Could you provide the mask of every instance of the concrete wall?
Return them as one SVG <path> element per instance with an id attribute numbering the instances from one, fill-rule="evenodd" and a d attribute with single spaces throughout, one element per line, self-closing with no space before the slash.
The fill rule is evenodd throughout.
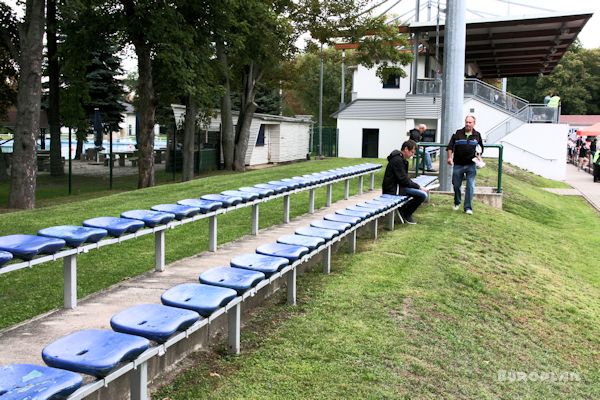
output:
<path id="1" fill-rule="evenodd" d="M 392 150 L 399 149 L 401 145 L 407 138 L 406 132 L 413 126 L 407 127 L 406 121 L 402 120 L 355 120 L 357 119 L 347 120 L 339 119 L 337 124 L 339 131 L 339 157 L 356 158 L 362 157 L 362 135 L 363 129 L 379 129 L 379 143 L 378 158 L 386 158 Z"/>
<path id="2" fill-rule="evenodd" d="M 569 125 L 565 124 L 525 124 L 517 129 L 500 141 L 504 146 L 504 160 L 517 166 L 547 178 L 557 180 L 564 180 L 566 176 L 566 153 Z"/>
<path id="3" fill-rule="evenodd" d="M 460 122 L 464 121 L 464 117 L 470 114 L 474 115 L 476 118 L 476 122 L 475 129 L 481 133 L 484 141 L 487 135 L 487 132 L 501 122 L 507 119 L 510 115 L 473 98 L 466 98 L 463 107 L 463 117 Z M 464 127 L 464 124 L 453 129 L 452 132 L 463 127 Z"/>

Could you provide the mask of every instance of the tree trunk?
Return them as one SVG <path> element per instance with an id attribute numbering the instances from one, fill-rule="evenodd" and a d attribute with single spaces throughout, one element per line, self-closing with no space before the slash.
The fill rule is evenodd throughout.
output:
<path id="1" fill-rule="evenodd" d="M 35 140 L 40 130 L 41 87 L 42 67 L 42 41 L 45 17 L 44 13 L 45 5 L 45 0 L 26 0 L 26 13 L 24 21 L 20 28 L 21 55 L 19 60 L 20 70 L 17 99 L 17 120 L 15 129 L 11 175 L 11 184 L 8 204 L 9 208 L 31 209 L 35 208 L 35 195 L 37 170 Z"/>
<path id="2" fill-rule="evenodd" d="M 152 60 L 152 46 L 144 31 L 143 24 L 136 12 L 136 3 L 132 0 L 121 0 L 128 25 L 127 29 L 128 35 L 134 46 L 138 61 L 138 85 L 140 128 L 138 143 L 139 160 L 138 165 L 138 188 L 150 187 L 155 185 L 154 162 L 154 125 L 156 102 L 153 84 L 151 58 Z"/>
<path id="3" fill-rule="evenodd" d="M 230 170 L 233 168 L 235 139 L 233 125 L 230 83 L 229 76 L 229 69 L 227 57 L 222 40 L 216 42 L 218 43 L 216 47 L 218 60 L 221 64 L 222 72 L 223 75 L 222 80 L 224 91 L 223 97 L 221 99 L 221 137 L 224 165 L 225 169 Z"/>
<path id="4" fill-rule="evenodd" d="M 194 150 L 196 126 L 196 119 L 198 112 L 198 108 L 195 102 L 190 95 L 187 99 L 184 129 L 183 154 L 183 162 L 182 181 L 188 181 L 194 179 Z"/>
<path id="5" fill-rule="evenodd" d="M 256 93 L 256 85 L 261 76 L 260 69 L 252 62 L 247 66 L 244 77 L 242 98 L 241 101 L 241 107 L 236 128 L 236 138 L 234 160 L 234 169 L 237 171 L 245 171 L 245 160 L 249 142 L 250 128 L 252 121 L 254 112 L 256 111 L 257 105 L 254 101 Z"/>
<path id="6" fill-rule="evenodd" d="M 49 87 L 49 102 L 48 117 L 50 136 L 50 174 L 53 176 L 64 176 L 64 169 L 62 161 L 61 148 L 60 122 L 59 103 L 59 67 L 57 51 L 56 20 L 56 0 L 47 0 L 47 44 Z"/>
<path id="7" fill-rule="evenodd" d="M 74 159 L 81 160 L 83 160 L 83 140 L 81 137 L 77 136 L 76 141 L 76 150 Z"/>
<path id="8" fill-rule="evenodd" d="M 139 165 L 138 188 L 150 187 L 155 185 L 154 162 L 154 131 L 155 103 L 151 63 L 151 55 L 150 46 L 143 42 L 138 42 L 137 39 L 134 43 L 138 60 L 139 86 L 138 84 L 139 96 L 140 131 L 138 147 L 139 153 Z"/>

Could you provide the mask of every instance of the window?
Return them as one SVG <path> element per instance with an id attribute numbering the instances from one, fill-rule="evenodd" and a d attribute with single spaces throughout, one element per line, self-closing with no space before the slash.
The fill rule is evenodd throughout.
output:
<path id="1" fill-rule="evenodd" d="M 261 124 L 259 130 L 256 142 L 256 146 L 264 146 L 265 144 L 265 124 Z"/>
<path id="2" fill-rule="evenodd" d="M 131 136 L 133 135 L 132 129 L 132 125 L 130 123 L 128 126 L 128 135 Z"/>
<path id="3" fill-rule="evenodd" d="M 383 88 L 400 88 L 400 76 L 396 74 L 390 74 L 387 80 L 383 82 Z"/>

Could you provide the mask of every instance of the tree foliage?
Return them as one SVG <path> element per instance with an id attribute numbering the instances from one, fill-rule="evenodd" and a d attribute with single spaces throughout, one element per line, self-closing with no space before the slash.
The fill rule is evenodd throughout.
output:
<path id="1" fill-rule="evenodd" d="M 541 103 L 544 97 L 552 92 L 560 92 L 561 102 L 561 113 L 569 115 L 578 114 L 600 114 L 600 49 L 583 49 L 579 42 L 575 42 L 568 50 L 550 75 L 535 77 L 512 78 L 508 80 L 508 90 L 513 93 L 533 103 Z"/>
<path id="2" fill-rule="evenodd" d="M 0 120 L 4 117 L 8 108 L 16 103 L 18 70 L 19 41 L 18 34 L 18 21 L 16 16 L 10 7 L 6 4 L 0 2 Z"/>

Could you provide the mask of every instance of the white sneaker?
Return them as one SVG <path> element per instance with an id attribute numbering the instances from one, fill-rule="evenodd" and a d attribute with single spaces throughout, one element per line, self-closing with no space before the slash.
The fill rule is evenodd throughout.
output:
<path id="1" fill-rule="evenodd" d="M 460 204 L 456 205 L 453 205 L 452 209 L 455 211 L 458 211 L 460 207 Z"/>
<path id="2" fill-rule="evenodd" d="M 467 209 L 465 212 L 466 214 L 471 215 L 473 214 L 473 211 L 471 209 Z"/>

